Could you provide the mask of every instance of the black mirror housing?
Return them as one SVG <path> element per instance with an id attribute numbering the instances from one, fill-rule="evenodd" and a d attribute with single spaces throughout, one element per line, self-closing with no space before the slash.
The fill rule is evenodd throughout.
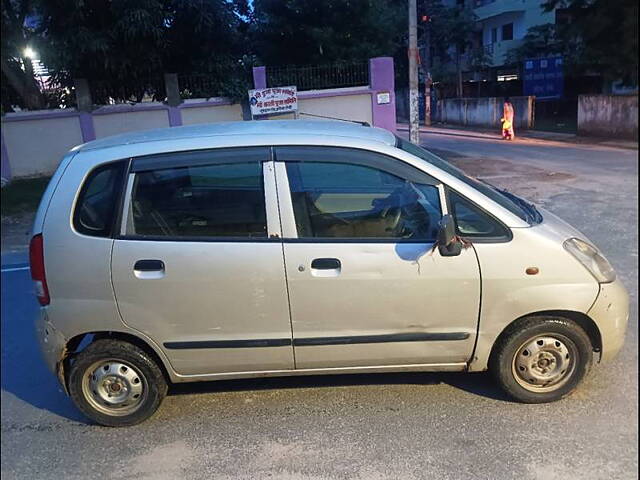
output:
<path id="1" fill-rule="evenodd" d="M 441 256 L 455 256 L 460 255 L 463 246 L 457 237 L 455 223 L 453 218 L 450 214 L 446 214 L 442 218 L 439 225 L 437 244 L 438 244 L 438 249 Z"/>

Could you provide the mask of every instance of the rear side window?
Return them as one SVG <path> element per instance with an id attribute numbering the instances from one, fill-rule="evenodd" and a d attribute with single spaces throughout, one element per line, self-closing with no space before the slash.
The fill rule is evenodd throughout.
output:
<path id="1" fill-rule="evenodd" d="M 86 235 L 101 237 L 111 237 L 114 220 L 122 188 L 125 162 L 116 162 L 97 168 L 91 172 L 83 185 L 74 213 L 74 227 L 77 231 Z"/>
<path id="2" fill-rule="evenodd" d="M 127 236 L 178 237 L 267 237 L 267 228 L 262 166 L 260 162 L 189 166 L 151 170 L 138 172 L 135 176 L 127 220 Z"/>

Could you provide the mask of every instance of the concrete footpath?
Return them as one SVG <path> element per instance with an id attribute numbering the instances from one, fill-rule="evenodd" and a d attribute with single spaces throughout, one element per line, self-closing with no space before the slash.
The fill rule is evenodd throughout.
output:
<path id="1" fill-rule="evenodd" d="M 587 137 L 574 134 L 533 130 L 516 130 L 515 142 L 522 141 L 568 142 L 568 143 L 592 145 L 600 145 L 619 148 L 638 150 L 638 141 L 628 140 L 618 140 L 609 138 Z M 440 124 L 435 124 L 429 127 L 422 125 L 420 127 L 420 133 L 435 134 L 492 139 L 500 138 L 500 134 L 499 130 L 479 127 L 467 127 L 458 125 Z M 407 123 L 398 123 L 397 129 L 401 132 L 408 132 L 409 128 Z"/>

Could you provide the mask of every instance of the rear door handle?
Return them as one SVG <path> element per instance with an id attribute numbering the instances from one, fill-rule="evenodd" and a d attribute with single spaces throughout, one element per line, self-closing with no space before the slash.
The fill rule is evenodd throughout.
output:
<path id="1" fill-rule="evenodd" d="M 158 271 L 163 271 L 165 267 L 164 263 L 160 260 L 145 259 L 143 260 L 138 260 L 134 266 L 134 270 L 143 272 Z"/>
<path id="2" fill-rule="evenodd" d="M 336 270 L 341 268 L 341 263 L 339 259 L 333 258 L 317 258 L 312 261 L 311 266 L 312 269 L 321 270 Z"/>

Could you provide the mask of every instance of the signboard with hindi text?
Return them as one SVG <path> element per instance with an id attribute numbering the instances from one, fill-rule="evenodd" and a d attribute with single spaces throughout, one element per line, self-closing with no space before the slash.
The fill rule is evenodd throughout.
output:
<path id="1" fill-rule="evenodd" d="M 252 116 L 257 116 L 284 113 L 292 113 L 298 110 L 297 86 L 287 86 L 285 87 L 277 87 L 249 90 L 249 100 Z"/>

